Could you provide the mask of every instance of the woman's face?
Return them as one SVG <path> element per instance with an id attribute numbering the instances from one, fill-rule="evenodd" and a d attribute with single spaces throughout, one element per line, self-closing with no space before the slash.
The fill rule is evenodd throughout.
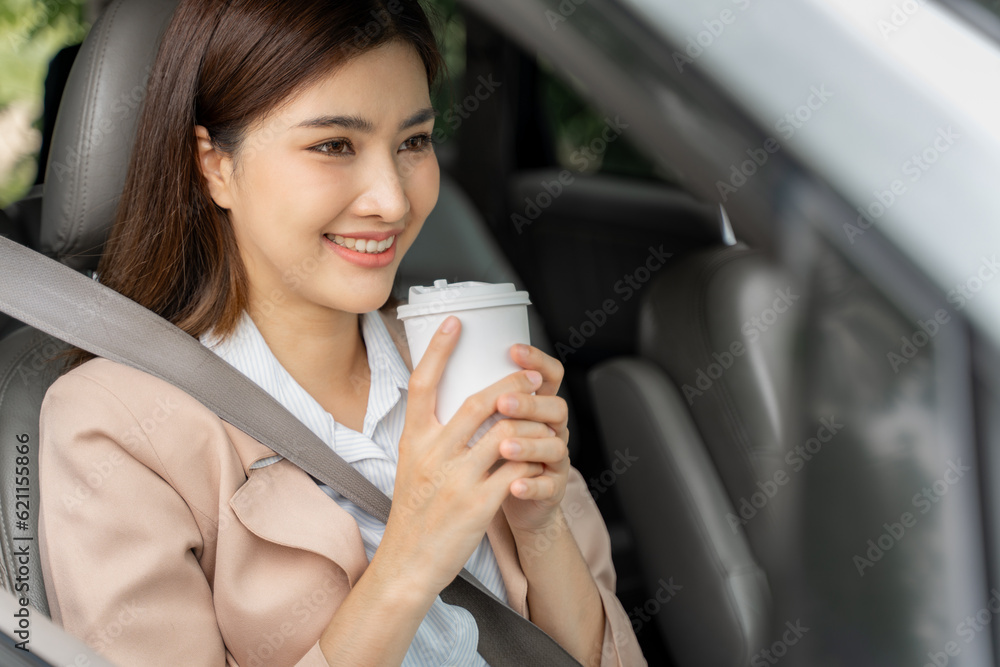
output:
<path id="1" fill-rule="evenodd" d="M 323 317 L 324 311 L 368 312 L 379 308 L 388 298 L 399 262 L 416 237 L 438 198 L 439 169 L 430 139 L 434 123 L 424 64 L 411 46 L 394 41 L 356 57 L 298 95 L 248 130 L 234 160 L 212 151 L 204 129 L 198 128 L 201 164 L 215 202 L 228 210 L 250 282 L 251 313 L 263 317 L 292 308 L 304 315 Z"/>

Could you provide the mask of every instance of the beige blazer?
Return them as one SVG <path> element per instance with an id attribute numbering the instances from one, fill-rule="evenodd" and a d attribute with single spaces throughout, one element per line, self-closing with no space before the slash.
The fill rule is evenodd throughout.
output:
<path id="1" fill-rule="evenodd" d="M 252 463 L 274 455 L 273 451 L 221 419 L 183 391 L 142 372 L 99 357 L 58 378 L 46 394 L 40 416 L 40 546 L 44 578 L 52 619 L 121 666 L 328 666 L 318 647 L 318 638 L 368 563 L 358 526 L 307 474 L 286 460 L 253 470 Z M 629 619 L 614 594 L 615 578 L 606 528 L 580 474 L 573 469 L 563 505 L 573 533 L 600 589 L 606 616 L 602 665 L 645 665 Z M 501 510 L 486 531 L 514 610 L 527 617 L 527 582 L 520 567 L 513 538 Z"/>

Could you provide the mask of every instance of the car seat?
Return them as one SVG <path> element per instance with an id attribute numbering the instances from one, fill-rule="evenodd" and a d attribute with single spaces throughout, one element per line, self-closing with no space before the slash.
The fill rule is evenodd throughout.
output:
<path id="1" fill-rule="evenodd" d="M 677 666 L 708 665 L 736 667 L 751 664 L 752 654 L 772 640 L 772 591 L 766 574 L 777 566 L 774 524 L 782 485 L 771 477 L 789 447 L 794 400 L 793 352 L 805 309 L 797 289 L 759 253 L 735 242 L 694 253 L 661 273 L 643 296 L 638 335 L 638 357 L 612 359 L 594 368 L 588 378 L 608 460 L 623 452 L 641 463 L 629 472 L 629 482 L 613 486 L 633 529 L 651 603 L 633 612 L 633 623 L 657 625 Z M 658 595 L 665 582 L 673 586 L 669 598 Z"/>
<path id="2" fill-rule="evenodd" d="M 4 211 L 0 210 L 0 236 L 7 238 L 23 245 L 25 244 L 25 239 L 21 229 Z M 0 341 L 16 327 L 19 326 L 18 322 L 4 313 L 0 313 Z"/>
<path id="3" fill-rule="evenodd" d="M 125 180 L 127 164 L 148 73 L 155 56 L 159 39 L 176 5 L 175 0 L 115 0 L 93 26 L 73 66 L 57 117 L 43 197 L 38 250 L 81 272 L 94 271 Z M 56 363 L 46 363 L 66 347 L 59 341 L 24 324 L 0 340 L 0 469 L 5 472 L 0 482 L 0 527 L 0 586 L 12 591 L 17 569 L 14 534 L 25 534 L 15 526 L 14 501 L 18 436 L 29 444 L 30 510 L 28 532 L 37 535 L 38 479 L 37 456 L 39 410 L 44 393 L 60 372 Z M 429 237 L 410 248 L 400 288 L 405 296 L 406 279 L 429 285 L 434 278 L 446 277 L 453 281 L 474 279 L 521 284 L 476 213 L 450 180 L 443 176 L 440 202 L 424 227 Z M 30 552 L 28 567 L 34 575 L 28 597 L 39 612 L 48 613 L 37 549 Z M 542 326 L 533 324 L 536 345 L 546 346 Z"/>
<path id="4" fill-rule="evenodd" d="M 0 231 L 4 235 L 32 248 L 38 248 L 41 213 L 41 205 L 44 188 L 43 184 L 35 184 L 20 199 L 8 205 L 3 211 L 7 220 L 3 226 L 12 233 Z"/>

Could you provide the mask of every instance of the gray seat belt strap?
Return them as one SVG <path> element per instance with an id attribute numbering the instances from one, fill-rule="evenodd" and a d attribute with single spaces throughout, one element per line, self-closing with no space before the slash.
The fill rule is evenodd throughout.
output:
<path id="1" fill-rule="evenodd" d="M 6 238 L 0 237 L 0 311 L 59 339 L 101 357 L 141 370 L 180 388 L 228 422 L 321 481 L 383 523 L 388 519 L 391 500 L 331 449 L 263 389 L 189 335 L 143 306 L 59 263 Z M 465 569 L 440 594 L 446 603 L 462 606 L 475 616 L 479 630 L 478 652 L 492 667 L 519 667 L 533 664 L 579 666 L 578 662 L 542 630 L 507 606 Z"/>

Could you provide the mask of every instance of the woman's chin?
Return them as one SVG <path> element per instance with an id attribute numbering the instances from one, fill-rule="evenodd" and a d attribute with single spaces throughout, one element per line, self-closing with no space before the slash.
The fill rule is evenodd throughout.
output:
<path id="1" fill-rule="evenodd" d="M 332 305 L 336 309 L 348 312 L 360 314 L 370 312 L 377 310 L 387 303 L 392 293 L 392 286 L 391 284 L 383 289 L 376 290 L 372 289 L 361 292 L 356 292 L 348 298 L 337 298 Z M 347 295 L 337 295 L 343 297 Z"/>

